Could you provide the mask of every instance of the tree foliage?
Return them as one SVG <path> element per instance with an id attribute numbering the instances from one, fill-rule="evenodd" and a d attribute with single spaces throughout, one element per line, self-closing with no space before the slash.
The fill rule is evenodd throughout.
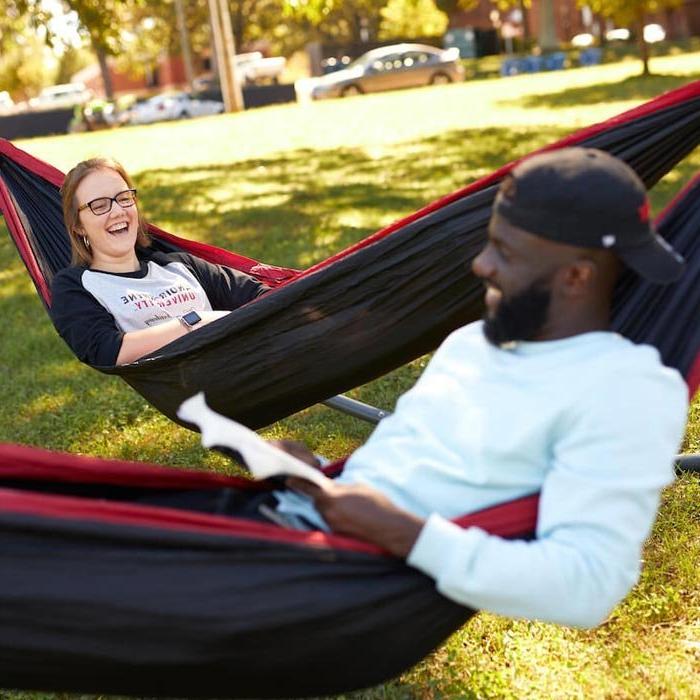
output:
<path id="1" fill-rule="evenodd" d="M 32 33 L 15 34 L 15 45 L 4 51 L 0 60 L 0 89 L 9 91 L 15 95 L 19 94 L 25 99 L 38 93 L 41 88 L 54 82 L 56 72 L 54 63 L 50 62 L 51 52 L 45 41 Z"/>
<path id="2" fill-rule="evenodd" d="M 461 10 L 467 10 L 474 9 L 479 4 L 479 0 L 435 0 L 436 7 L 441 11 L 445 13 L 449 16 Z"/>
<path id="3" fill-rule="evenodd" d="M 94 60 L 89 51 L 82 48 L 78 48 L 71 46 L 67 46 L 62 52 L 58 60 L 58 65 L 54 80 L 56 84 L 68 83 L 74 75 L 82 69 L 91 64 Z"/>
<path id="4" fill-rule="evenodd" d="M 381 10 L 381 22 L 379 32 L 379 38 L 389 40 L 396 37 L 414 37 L 443 35 L 446 30 L 449 22 L 448 16 L 442 11 L 437 8 L 434 0 L 389 0 L 387 5 Z"/>
<path id="5" fill-rule="evenodd" d="M 17 38 L 31 32 L 42 38 L 46 38 L 46 32 L 43 36 L 41 31 L 50 17 L 49 13 L 45 10 L 40 0 L 0 0 L 0 55 L 11 49 Z"/>
<path id="6" fill-rule="evenodd" d="M 630 25 L 639 20 L 645 18 L 650 14 L 679 7 L 683 4 L 683 0 L 580 0 L 580 5 L 588 5 L 593 12 L 614 19 L 619 25 Z"/>
<path id="7" fill-rule="evenodd" d="M 640 54 L 643 64 L 643 71 L 645 75 L 649 75 L 649 55 L 648 46 L 645 41 L 643 29 L 650 14 L 661 11 L 678 7 L 683 4 L 683 0 L 579 0 L 579 5 L 588 5 L 593 12 L 612 19 L 621 26 L 631 26 L 635 28 L 639 40 Z"/>
<path id="8" fill-rule="evenodd" d="M 301 26 L 306 26 L 321 40 L 341 42 L 355 42 L 374 41 L 378 40 L 381 21 L 381 12 L 387 5 L 389 0 L 345 0 L 341 3 L 334 0 L 286 0 L 286 15 Z"/>
<path id="9" fill-rule="evenodd" d="M 56 66 L 49 48 L 50 37 L 44 28 L 49 17 L 40 2 L 31 0 L 0 0 L 0 89 L 21 95 L 26 98 L 37 93 L 40 88 L 52 82 Z"/>

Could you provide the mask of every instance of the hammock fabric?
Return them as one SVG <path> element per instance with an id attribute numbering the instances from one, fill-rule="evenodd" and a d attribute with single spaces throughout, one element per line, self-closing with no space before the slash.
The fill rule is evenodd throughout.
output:
<path id="1" fill-rule="evenodd" d="M 225 264 L 250 273 L 277 289 L 215 323 L 172 343 L 148 357 L 126 366 L 96 368 L 107 373 L 119 375 L 171 420 L 182 401 L 203 389 L 213 410 L 257 428 L 379 376 L 435 348 L 450 331 L 482 316 L 482 285 L 470 271 L 470 262 L 484 244 L 492 202 L 501 179 L 516 163 L 511 163 L 489 176 L 442 199 L 303 272 L 270 266 L 200 243 L 183 240 L 152 226 L 151 231 L 158 248 L 186 250 L 212 262 Z M 700 80 L 666 94 L 620 116 L 581 131 L 548 148 L 578 145 L 602 148 L 628 161 L 650 188 L 700 142 Z M 69 246 L 61 218 L 58 190 L 64 176 L 59 171 L 0 140 L 0 203 L 12 236 L 44 303 L 50 306 L 49 284 L 54 273 L 69 263 Z M 627 281 L 626 302 L 617 305 L 618 326 L 635 325 L 637 338 L 662 347 L 665 361 L 688 375 L 700 346 L 698 325 L 682 326 L 663 309 L 659 319 L 637 306 L 635 289 L 643 283 Z M 667 343 L 669 327 L 674 338 L 683 342 Z"/>
<path id="2" fill-rule="evenodd" d="M 432 580 L 375 547 L 359 541 L 318 532 L 301 532 L 207 512 L 229 492 L 271 487 L 213 474 L 54 453 L 31 448 L 0 444 L 0 682 L 5 688 L 177 697 L 294 697 L 344 692 L 385 681 L 419 661 L 475 613 L 439 595 Z M 457 520 L 464 527 L 475 525 L 503 537 L 525 538 L 535 530 L 538 497 L 533 495 Z"/>

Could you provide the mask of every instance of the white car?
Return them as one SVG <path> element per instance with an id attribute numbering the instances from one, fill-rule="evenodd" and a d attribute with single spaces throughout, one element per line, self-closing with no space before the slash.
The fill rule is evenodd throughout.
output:
<path id="1" fill-rule="evenodd" d="M 249 52 L 235 55 L 235 71 L 238 82 L 242 85 L 251 85 L 263 83 L 278 83 L 286 65 L 286 58 L 281 56 L 269 57 L 263 57 L 262 52 Z M 193 90 L 198 91 L 220 91 L 219 78 L 209 73 L 196 77 L 193 83 Z"/>
<path id="2" fill-rule="evenodd" d="M 14 103 L 8 91 L 0 91 L 0 114 L 12 112 L 15 106 Z"/>
<path id="3" fill-rule="evenodd" d="M 128 112 L 128 124 L 148 124 L 159 121 L 205 116 L 224 112 L 224 104 L 219 101 L 194 99 L 186 93 L 175 93 L 164 95 L 158 95 L 133 105 Z"/>
<path id="4" fill-rule="evenodd" d="M 239 78 L 242 83 L 247 84 L 253 84 L 268 81 L 275 83 L 279 81 L 279 78 L 286 66 L 286 60 L 283 56 L 270 57 L 266 58 L 259 52 L 252 52 L 245 54 L 240 54 L 236 56 L 236 68 L 239 72 Z"/>
<path id="5" fill-rule="evenodd" d="M 68 83 L 47 87 L 41 90 L 40 94 L 36 97 L 29 100 L 29 106 L 33 109 L 50 109 L 55 108 L 70 107 L 87 102 L 92 97 L 92 93 L 86 87 L 83 83 Z"/>
<path id="6" fill-rule="evenodd" d="M 656 24 L 648 24 L 644 26 L 644 38 L 647 43 L 657 43 L 666 40 L 666 32 L 662 25 Z M 616 28 L 606 32 L 606 39 L 609 41 L 628 41 L 632 38 L 632 34 L 630 30 L 626 28 Z"/>
<path id="7" fill-rule="evenodd" d="M 666 31 L 660 24 L 648 24 L 644 26 L 643 34 L 644 32 L 644 38 L 647 43 L 656 43 L 664 41 L 666 38 Z"/>

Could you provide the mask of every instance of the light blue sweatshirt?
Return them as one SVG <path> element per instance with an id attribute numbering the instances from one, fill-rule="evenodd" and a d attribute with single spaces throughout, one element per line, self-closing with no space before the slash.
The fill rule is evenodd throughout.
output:
<path id="1" fill-rule="evenodd" d="M 612 332 L 593 332 L 555 341 L 517 343 L 506 349 L 494 347 L 484 339 L 481 322 L 454 331 L 439 349 L 416 385 L 399 400 L 395 414 L 383 420 L 367 442 L 350 457 L 339 482 L 368 484 L 384 493 L 399 507 L 428 520 L 406 561 L 435 579 L 439 590 L 449 598 L 472 607 L 505 615 L 586 627 L 598 625 L 636 582 L 639 574 L 641 548 L 654 521 L 662 488 L 673 480 L 672 461 L 682 438 L 687 408 L 687 388 L 677 371 L 662 366 L 655 348 L 636 345 Z M 448 520 L 534 492 L 541 492 L 536 541 L 506 541 L 475 528 L 461 529 Z"/>

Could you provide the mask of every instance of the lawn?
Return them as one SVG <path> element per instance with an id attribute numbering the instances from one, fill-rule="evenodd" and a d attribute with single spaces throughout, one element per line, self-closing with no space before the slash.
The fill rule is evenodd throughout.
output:
<path id="1" fill-rule="evenodd" d="M 411 211 L 515 158 L 587 124 L 613 115 L 661 92 L 700 77 L 700 53 L 655 59 L 651 67 L 659 74 L 646 80 L 637 76 L 639 65 L 630 62 L 549 74 L 445 86 L 304 105 L 289 105 L 199 120 L 21 142 L 17 145 L 65 170 L 84 157 L 105 153 L 120 158 L 135 177 L 146 216 L 169 231 L 229 248 L 258 259 L 283 266 L 307 267 Z M 700 686 L 700 478 L 687 475 L 666 491 L 658 523 L 645 551 L 646 567 L 640 584 L 602 627 L 585 632 L 481 614 L 425 661 L 395 681 L 352 698 L 699 698 Z M 0 440 L 87 454 L 223 470 L 230 468 L 222 457 L 205 453 L 194 435 L 168 422 L 117 379 L 103 376 L 79 364 L 55 334 L 4 230 L 0 230 L 0 311 L 9 324 L 0 338 L 2 401 L 0 405 Z M 299 437 L 330 458 L 346 454 L 367 438 L 369 427 L 322 407 L 314 407 L 263 430 L 265 437 Z M 426 365 L 425 357 L 351 393 L 355 397 L 389 408 Z M 651 196 L 657 212 L 700 167 L 700 152 L 696 152 L 658 184 Z M 700 451 L 700 404 L 692 408 L 684 450 Z M 55 695 L 0 692 L 2 700 L 38 699 Z"/>

